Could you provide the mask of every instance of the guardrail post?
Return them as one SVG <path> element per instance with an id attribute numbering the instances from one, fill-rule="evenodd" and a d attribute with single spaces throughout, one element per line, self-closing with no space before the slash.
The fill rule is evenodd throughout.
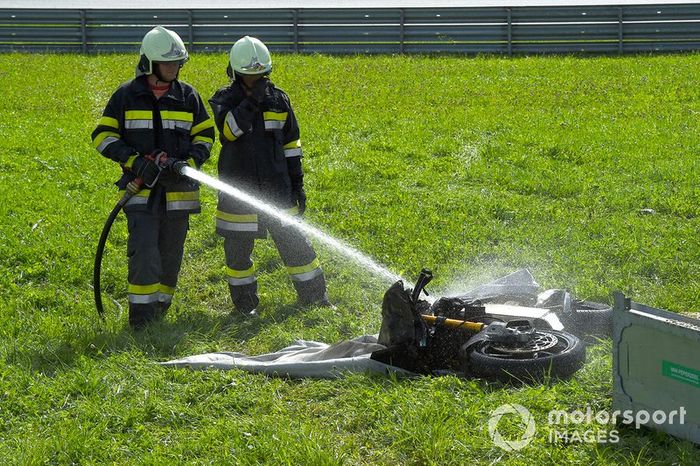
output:
<path id="1" fill-rule="evenodd" d="M 618 54 L 621 55 L 623 54 L 623 8 L 619 6 L 618 11 Z"/>
<path id="2" fill-rule="evenodd" d="M 294 48 L 294 52 L 297 53 L 299 52 L 299 9 L 293 9 L 293 32 Z"/>
<path id="3" fill-rule="evenodd" d="M 193 11 L 190 9 L 187 10 L 188 16 L 188 25 L 189 43 L 189 47 L 191 51 L 193 49 L 194 39 L 194 32 Z"/>
<path id="4" fill-rule="evenodd" d="M 399 37 L 400 43 L 400 54 L 404 54 L 405 50 L 405 9 L 401 7 L 400 12 L 400 39 Z"/>
<path id="5" fill-rule="evenodd" d="M 86 15 L 86 11 L 82 9 L 80 11 L 80 19 L 81 41 L 81 49 L 83 54 L 87 54 L 87 34 Z"/>
<path id="6" fill-rule="evenodd" d="M 507 9 L 507 52 L 509 57 L 512 57 L 513 50 L 512 49 L 512 8 L 508 7 Z"/>

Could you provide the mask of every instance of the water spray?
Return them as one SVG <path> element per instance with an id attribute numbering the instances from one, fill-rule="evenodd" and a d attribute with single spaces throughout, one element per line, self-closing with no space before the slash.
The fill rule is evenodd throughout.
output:
<path id="1" fill-rule="evenodd" d="M 305 222 L 298 217 L 288 214 L 280 209 L 245 192 L 190 167 L 183 167 L 181 174 L 205 184 L 236 198 L 257 210 L 273 216 L 322 242 L 363 266 L 382 278 L 392 283 L 399 280 L 404 280 L 399 275 L 395 274 L 369 257 L 357 250 Z"/>
<path id="2" fill-rule="evenodd" d="M 281 221 L 313 237 L 349 258 L 381 278 L 391 283 L 401 280 L 407 283 L 405 279 L 389 270 L 385 267 L 359 251 L 303 221 L 298 217 L 288 214 L 282 210 L 251 195 L 193 168 L 183 164 L 176 168 L 176 172 L 227 194 L 245 203 L 256 210 L 277 218 Z M 132 189 L 128 189 L 112 210 L 105 224 L 99 241 L 94 263 L 93 278 L 94 297 L 97 311 L 101 319 L 105 319 L 101 296 L 100 276 L 101 272 L 101 263 L 105 245 L 112 225 L 117 215 L 131 197 L 136 194 L 141 187 L 140 179 L 129 184 Z"/>

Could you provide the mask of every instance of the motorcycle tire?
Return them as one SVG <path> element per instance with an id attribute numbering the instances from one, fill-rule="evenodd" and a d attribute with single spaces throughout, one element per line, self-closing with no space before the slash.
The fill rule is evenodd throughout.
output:
<path id="1" fill-rule="evenodd" d="M 578 300 L 573 302 L 573 312 L 567 315 L 560 316 L 565 328 L 578 335 L 586 337 L 591 342 L 595 341 L 593 337 L 610 337 L 612 334 L 612 309 L 609 305 L 590 301 Z"/>
<path id="2" fill-rule="evenodd" d="M 567 332 L 537 329 L 536 334 L 536 342 L 532 343 L 533 348 L 519 348 L 507 347 L 500 343 L 484 340 L 470 348 L 467 370 L 472 376 L 492 380 L 507 382 L 538 382 L 548 378 L 566 379 L 570 377 L 581 368 L 585 360 L 585 344 L 576 336 Z M 536 349 L 539 343 L 542 349 Z"/>

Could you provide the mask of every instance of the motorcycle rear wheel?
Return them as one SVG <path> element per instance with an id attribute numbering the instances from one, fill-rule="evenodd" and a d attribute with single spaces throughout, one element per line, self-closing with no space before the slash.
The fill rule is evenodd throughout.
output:
<path id="1" fill-rule="evenodd" d="M 566 332 L 550 330 L 535 330 L 534 338 L 524 345 L 514 345 L 510 346 L 487 340 L 480 342 L 472 347 L 469 356 L 468 370 L 473 376 L 491 380 L 497 380 L 507 382 L 538 382 L 548 378 L 556 378 L 563 379 L 571 377 L 574 373 L 580 369 L 585 361 L 585 345 L 578 337 Z"/>

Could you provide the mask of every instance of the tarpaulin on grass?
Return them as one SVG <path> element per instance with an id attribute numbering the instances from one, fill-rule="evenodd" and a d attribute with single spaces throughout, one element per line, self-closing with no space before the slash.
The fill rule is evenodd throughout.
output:
<path id="1" fill-rule="evenodd" d="M 399 375 L 413 375 L 411 372 L 370 359 L 371 352 L 387 348 L 377 343 L 377 335 L 366 335 L 332 345 L 315 341 L 297 340 L 291 345 L 276 352 L 253 356 L 248 356 L 242 353 L 224 352 L 202 354 L 162 363 L 162 365 L 180 368 L 203 369 L 237 369 L 270 375 L 304 378 L 335 378 L 347 372 L 372 372 L 384 374 L 395 373 Z"/>

